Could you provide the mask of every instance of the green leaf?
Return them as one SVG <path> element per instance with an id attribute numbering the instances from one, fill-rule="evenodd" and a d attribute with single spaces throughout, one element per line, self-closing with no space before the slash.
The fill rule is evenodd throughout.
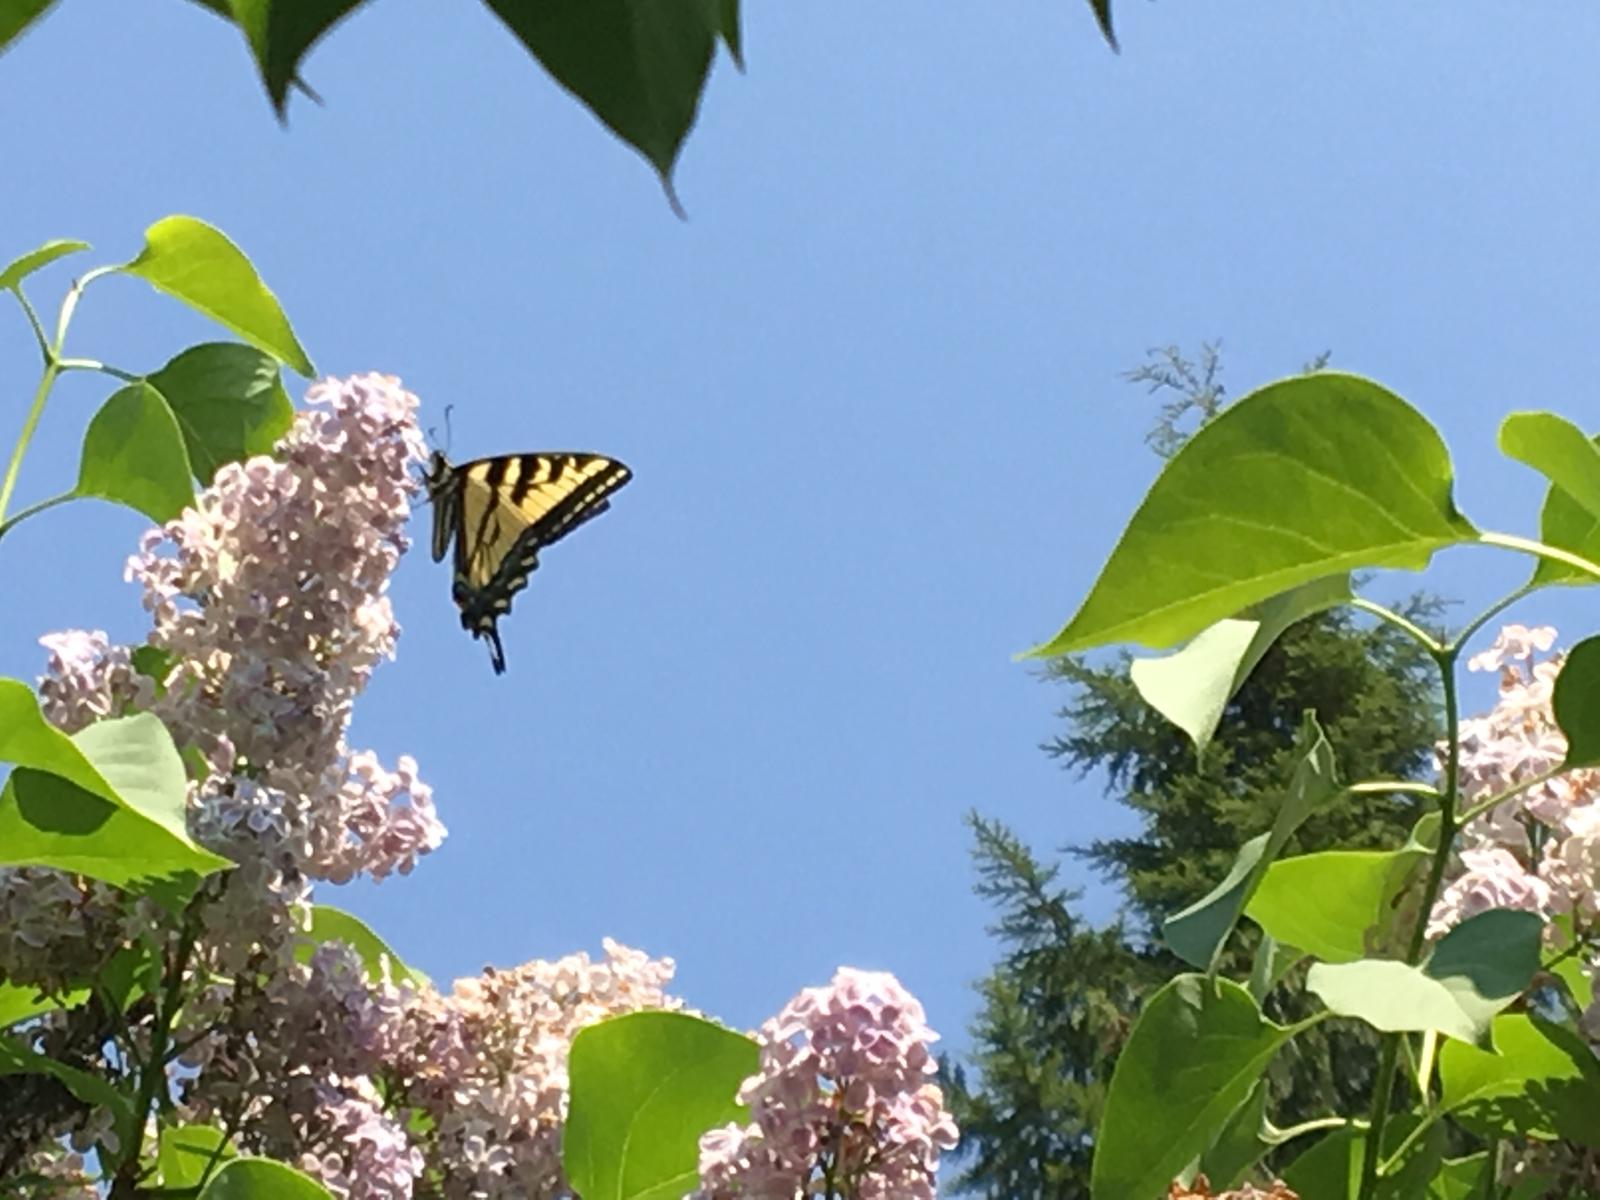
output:
<path id="1" fill-rule="evenodd" d="M 1562 1138 L 1588 1146 L 1600 1145 L 1600 1066 L 1585 1041 L 1572 1031 L 1519 1013 L 1500 1014 L 1493 1022 L 1493 1040 L 1497 1053 L 1455 1041 L 1446 1041 L 1439 1052 L 1440 1106 L 1480 1134 L 1530 1136 L 1551 1140 Z"/>
<path id="2" fill-rule="evenodd" d="M 1165 1195 L 1169 1183 L 1188 1163 L 1206 1151 L 1243 1103 L 1277 1050 L 1295 1031 L 1267 1021 L 1245 989 L 1230 981 L 1190 974 L 1179 976 L 1160 989 L 1147 1003 L 1116 1063 L 1098 1136 L 1092 1170 L 1091 1193 L 1094 1200 L 1152 1200 Z"/>
<path id="3" fill-rule="evenodd" d="M 200 1194 L 198 1200 L 333 1200 L 331 1193 L 309 1176 L 285 1164 L 264 1158 L 237 1157 L 232 1159 L 217 1172 Z"/>
<path id="4" fill-rule="evenodd" d="M 220 466 L 260 454 L 269 454 L 293 421 L 294 405 L 282 384 L 276 358 L 240 343 L 207 343 L 188 348 L 146 379 L 164 396 L 178 424 L 196 478 L 209 485 Z"/>
<path id="5" fill-rule="evenodd" d="M 1569 743 L 1564 765 L 1568 769 L 1600 765 L 1600 635 L 1582 640 L 1567 653 L 1552 691 L 1552 713 Z"/>
<path id="6" fill-rule="evenodd" d="M 1332 963 L 1357 961 L 1372 952 L 1368 935 L 1389 925 L 1395 913 L 1395 904 L 1419 864 L 1426 861 L 1430 852 L 1414 844 L 1393 852 L 1329 851 L 1282 859 L 1270 865 L 1244 912 L 1273 938 L 1296 946 L 1318 959 Z"/>
<path id="7" fill-rule="evenodd" d="M 298 65 L 314 44 L 334 25 L 360 6 L 365 0 L 231 0 L 232 15 L 245 33 L 270 98 L 280 118 L 284 115 L 288 90 L 297 79 Z"/>
<path id="8" fill-rule="evenodd" d="M 1548 490 L 1541 512 L 1540 540 L 1549 545 L 1569 551 L 1590 561 L 1600 561 L 1600 517 L 1585 507 L 1560 487 L 1552 485 Z M 1530 580 L 1530 585 L 1565 584 L 1592 585 L 1595 581 L 1591 575 L 1574 567 L 1540 557 Z M 1598 439 L 1591 439 L 1591 444 L 1600 443 Z"/>
<path id="9" fill-rule="evenodd" d="M 165 1127 L 160 1134 L 158 1161 L 162 1188 L 166 1190 L 197 1188 L 214 1164 L 238 1157 L 223 1130 L 204 1123 Z"/>
<path id="10" fill-rule="evenodd" d="M 743 55 L 740 10 L 740 0 L 715 0 L 718 6 L 719 31 L 736 65 L 742 71 L 746 68 Z"/>
<path id="11" fill-rule="evenodd" d="M 743 1080 L 759 1071 L 759 1050 L 751 1039 L 699 1018 L 668 1012 L 642 1012 L 610 1019 L 581 1030 L 573 1041 L 569 1059 L 570 1109 L 563 1138 L 563 1163 L 575 1190 L 590 1200 L 677 1200 L 698 1184 L 698 1139 L 706 1130 L 748 1119 L 747 1110 L 734 1098 Z"/>
<path id="12" fill-rule="evenodd" d="M 164 726 L 154 715 L 144 714 L 100 721 L 69 738 L 45 723 L 31 692 L 17 680 L 0 680 L 0 758 L 19 764 L 0 795 L 0 866 L 34 865 L 81 873 L 125 888 L 158 876 L 205 875 L 233 864 L 191 841 L 185 827 L 186 786 L 181 761 Z"/>
<path id="13" fill-rule="evenodd" d="M 1501 425 L 1498 439 L 1501 452 L 1539 472 L 1593 516 L 1600 517 L 1600 448 L 1577 426 L 1565 418 L 1549 412 L 1524 412 L 1510 414 Z"/>
<path id="14" fill-rule="evenodd" d="M 74 1096 L 88 1104 L 112 1111 L 120 1135 L 125 1137 L 133 1126 L 134 1103 L 107 1080 L 37 1052 L 15 1039 L 0 1037 L 0 1076 L 22 1074 L 45 1075 L 55 1078 Z"/>
<path id="15" fill-rule="evenodd" d="M 1471 1043 L 1484 1038 L 1494 1015 L 1515 1001 L 1527 989 L 1537 969 L 1542 920 L 1537 914 L 1494 908 L 1463 921 L 1441 939 L 1427 963 L 1418 968 L 1399 961 L 1371 959 L 1341 964 L 1315 964 L 1308 973 L 1306 986 L 1334 1013 L 1363 1020 L 1384 1032 L 1421 1032 L 1431 1030 Z"/>
<path id="16" fill-rule="evenodd" d="M 331 906 L 313 905 L 311 926 L 304 941 L 296 947 L 296 958 L 302 962 L 310 961 L 318 946 L 326 942 L 335 941 L 346 943 L 359 955 L 369 980 L 375 983 L 387 978 L 397 985 L 411 984 L 420 987 L 430 982 L 426 975 L 406 965 L 369 926 L 353 915 Z"/>
<path id="17" fill-rule="evenodd" d="M 161 524 L 176 517 L 194 501 L 190 462 L 176 418 L 160 391 L 141 381 L 115 391 L 90 422 L 84 441 L 76 495 L 105 499 L 131 507 Z"/>
<path id="18" fill-rule="evenodd" d="M 1370 380 L 1331 371 L 1278 382 L 1245 397 L 1197 432 L 1169 462 L 1126 529 L 1082 608 L 1052 640 L 1028 653 L 1048 657 L 1123 641 L 1167 648 L 1248 607 L 1310 582 L 1362 568 L 1388 567 L 1421 570 L 1437 550 L 1477 538 L 1475 527 L 1454 507 L 1449 454 L 1434 427 L 1404 401 Z"/>
<path id="19" fill-rule="evenodd" d="M 1364 1131 L 1349 1127 L 1327 1134 L 1287 1166 L 1281 1175 L 1301 1200 L 1356 1200 L 1365 1146 Z M 1415 1200 L 1425 1194 L 1430 1180 L 1438 1173 L 1446 1143 L 1444 1127 L 1436 1123 L 1416 1142 L 1393 1174 L 1379 1179 L 1374 1200 Z M 1395 1152 L 1421 1119 L 1414 1113 L 1397 1113 L 1385 1127 L 1384 1140 L 1386 1155 Z"/>
<path id="20" fill-rule="evenodd" d="M 1206 1177 L 1213 1189 L 1223 1190 L 1233 1188 L 1273 1144 L 1262 1136 L 1266 1125 L 1267 1089 L 1264 1082 L 1258 1082 L 1244 1103 L 1236 1110 L 1199 1160 L 1198 1168 Z"/>
<path id="21" fill-rule="evenodd" d="M 1470 1200 L 1484 1195 L 1485 1171 L 1488 1164 L 1488 1156 L 1485 1150 L 1472 1155 L 1444 1161 L 1434 1179 L 1430 1182 L 1426 1200 Z"/>
<path id="22" fill-rule="evenodd" d="M 713 3 L 662 3 L 658 0 L 484 0 L 535 58 L 619 137 L 642 153 L 669 186 L 675 159 L 695 118 L 722 19 Z"/>
<path id="23" fill-rule="evenodd" d="M 1110 47 L 1115 51 L 1120 50 L 1113 26 L 1111 0 L 1089 0 L 1089 4 L 1093 12 L 1102 35 Z"/>
<path id="24" fill-rule="evenodd" d="M 1251 973 L 1247 985 L 1251 995 L 1258 1004 L 1263 1004 L 1266 998 L 1298 963 L 1304 959 L 1305 953 L 1295 946 L 1277 942 L 1270 934 L 1263 933 L 1253 957 Z"/>
<path id="25" fill-rule="evenodd" d="M 138 256 L 122 268 L 232 330 L 246 341 L 308 377 L 315 372 L 274 295 L 262 281 L 247 257 L 222 232 L 192 217 L 177 215 L 164 218 L 145 230 L 146 245 Z"/>
<path id="26" fill-rule="evenodd" d="M 62 257 L 89 249 L 89 244 L 81 241 L 65 240 L 52 240 L 17 258 L 0 271 L 0 291 L 16 288 L 24 278 Z M 7 39 L 4 33 L 7 18 L 0 12 L 0 47 Z"/>
<path id="27" fill-rule="evenodd" d="M 87 988 L 76 989 L 59 996 L 47 996 L 35 987 L 0 982 L 0 1031 L 20 1022 L 48 1012 L 78 1007 L 90 997 L 91 993 Z"/>
<path id="28" fill-rule="evenodd" d="M 4 49 L 53 4 L 55 0 L 0 0 L 0 50 Z"/>
<path id="29" fill-rule="evenodd" d="M 1310 814 L 1340 793 L 1333 750 L 1309 710 L 1303 716 L 1294 771 L 1271 831 L 1244 843 L 1228 876 L 1203 898 L 1163 922 L 1163 937 L 1169 947 L 1189 964 L 1211 972 L 1231 932 L 1270 865 L 1297 828 Z"/>
<path id="30" fill-rule="evenodd" d="M 1351 600 L 1348 573 L 1314 581 L 1263 602 L 1237 618 L 1228 618 L 1205 629 L 1178 652 L 1164 657 L 1135 659 L 1131 667 L 1131 679 L 1145 701 L 1190 735 L 1201 755 L 1214 734 L 1227 705 L 1274 642 L 1289 627 L 1309 615 Z"/>

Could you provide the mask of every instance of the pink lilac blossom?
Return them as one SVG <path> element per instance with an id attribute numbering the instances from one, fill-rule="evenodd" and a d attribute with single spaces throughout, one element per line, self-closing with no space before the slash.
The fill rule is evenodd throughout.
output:
<path id="1" fill-rule="evenodd" d="M 335 1196 L 343 1200 L 409 1200 L 425 1165 L 422 1152 L 412 1145 L 400 1124 L 383 1110 L 382 1099 L 368 1082 L 341 1086 L 320 1084 L 317 1091 L 325 1142 L 321 1153 L 307 1152 L 300 1157 L 300 1168 L 317 1179 Z"/>
<path id="2" fill-rule="evenodd" d="M 761 1071 L 743 1084 L 738 1098 L 751 1108 L 751 1122 L 710 1131 L 701 1138 L 699 1200 L 732 1200 L 736 1197 L 789 1200 L 824 1194 L 819 1187 L 856 1200 L 932 1200 L 940 1154 L 956 1145 L 957 1131 L 938 1087 L 929 1079 L 938 1069 L 929 1048 L 937 1036 L 927 1025 L 921 1005 L 889 974 L 841 967 L 828 987 L 807 988 L 760 1029 Z"/>

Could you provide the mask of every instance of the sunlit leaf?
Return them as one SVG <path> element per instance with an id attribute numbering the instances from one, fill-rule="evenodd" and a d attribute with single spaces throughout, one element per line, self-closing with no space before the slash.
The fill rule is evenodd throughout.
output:
<path id="1" fill-rule="evenodd" d="M 313 905 L 311 927 L 306 936 L 308 940 L 296 948 L 296 956 L 301 961 L 308 961 L 322 943 L 336 941 L 349 945 L 360 957 L 369 980 L 379 982 L 386 978 L 397 985 L 410 984 L 421 986 L 429 982 L 426 975 L 407 966 L 370 927 L 353 915 L 328 905 Z"/>
<path id="2" fill-rule="evenodd" d="M 269 452 L 293 422 L 294 406 L 281 381 L 277 359 L 263 352 L 240 343 L 207 343 L 187 348 L 146 380 L 164 396 L 178 424 L 195 477 L 210 484 L 219 466 Z"/>
<path id="3" fill-rule="evenodd" d="M 1308 973 L 1306 986 L 1335 1014 L 1358 1018 L 1384 1032 L 1421 1032 L 1430 1030 L 1469 1042 L 1478 1042 L 1487 1034 L 1493 1017 L 1519 998 L 1529 985 L 1537 969 L 1542 920 L 1537 914 L 1494 908 L 1465 920 L 1440 940 L 1428 962 L 1419 967 L 1393 960 L 1368 959 L 1342 964 L 1316 963 Z"/>
<path id="4" fill-rule="evenodd" d="M 1326 1134 L 1281 1171 L 1284 1179 L 1301 1200 L 1356 1200 L 1365 1146 L 1364 1130 L 1348 1127 Z M 1446 1142 L 1444 1126 L 1436 1123 L 1411 1146 L 1397 1172 L 1379 1179 L 1373 1200 L 1419 1200 L 1442 1164 Z M 1396 1113 L 1385 1126 L 1384 1141 L 1386 1154 L 1393 1154 L 1415 1128 L 1420 1118 L 1415 1113 Z"/>
<path id="5" fill-rule="evenodd" d="M 198 1200 L 333 1200 L 332 1194 L 311 1177 L 283 1163 L 262 1158 L 238 1157 L 232 1159 L 217 1171 L 199 1195 Z"/>
<path id="6" fill-rule="evenodd" d="M 1446 1041 L 1439 1053 L 1440 1105 L 1479 1133 L 1565 1139 L 1589 1146 L 1600 1145 L 1600 1068 L 1589 1045 L 1574 1032 L 1519 1012 L 1498 1015 L 1493 1022 L 1494 1053 L 1454 1040 Z"/>
<path id="7" fill-rule="evenodd" d="M 1593 516 L 1600 517 L 1600 448 L 1577 426 L 1565 418 L 1549 412 L 1512 413 L 1502 424 L 1498 438 L 1501 452 L 1539 472 Z"/>
<path id="8" fill-rule="evenodd" d="M 58 996 L 44 994 L 37 987 L 0 983 L 0 1031 L 19 1022 L 47 1012 L 77 1007 L 89 999 L 91 992 L 86 988 L 77 988 Z"/>
<path id="9" fill-rule="evenodd" d="M 17 258 L 0 271 L 0 290 L 15 288 L 27 276 L 62 257 L 89 249 L 89 244 L 81 241 L 63 240 L 52 240 Z M 4 44 L 5 15 L 0 12 L 0 47 Z M 0 10 L 4 9 L 4 4 L 0 2 Z"/>
<path id="10" fill-rule="evenodd" d="M 1311 713 L 1305 713 L 1297 742 L 1295 767 L 1271 830 L 1245 843 L 1227 877 L 1201 899 L 1163 922 L 1163 938 L 1171 949 L 1191 965 L 1210 971 L 1264 874 L 1293 833 L 1306 818 L 1340 792 L 1333 751 Z"/>
<path id="11" fill-rule="evenodd" d="M 1244 912 L 1274 938 L 1292 944 L 1320 960 L 1333 963 L 1356 961 L 1370 953 L 1369 934 L 1391 922 L 1396 900 L 1419 865 L 1426 861 L 1430 853 L 1420 846 L 1410 845 L 1398 851 L 1328 851 L 1277 860 L 1269 867 Z"/>
<path id="12" fill-rule="evenodd" d="M 1091 1186 L 1092 1200 L 1153 1200 L 1166 1195 L 1168 1183 L 1209 1148 L 1250 1093 L 1276 1051 L 1295 1031 L 1268 1021 L 1245 989 L 1228 980 L 1183 974 L 1163 987 L 1146 1004 L 1116 1063 L 1096 1143 Z"/>
<path id="13" fill-rule="evenodd" d="M 1131 677 L 1142 698 L 1190 736 L 1201 754 L 1214 734 L 1227 705 L 1269 649 L 1289 626 L 1312 614 L 1351 599 L 1348 574 L 1314 581 L 1263 602 L 1239 617 L 1226 619 L 1205 629 L 1180 650 L 1164 657 L 1135 659 L 1131 667 Z"/>
<path id="14" fill-rule="evenodd" d="M 171 1190 L 199 1187 L 207 1172 L 237 1156 L 224 1131 L 214 1126 L 202 1124 L 168 1126 L 161 1131 L 158 1154 L 158 1164 L 163 1188 Z"/>
<path id="15" fill-rule="evenodd" d="M 146 245 L 138 256 L 122 268 L 228 328 L 250 343 L 309 378 L 315 370 L 299 343 L 277 299 L 260 278 L 250 260 L 220 231 L 195 218 L 178 215 L 164 218 L 145 230 Z"/>
<path id="16" fill-rule="evenodd" d="M 572 1043 L 569 1065 L 571 1103 L 563 1138 L 563 1163 L 576 1192 L 595 1200 L 678 1200 L 698 1185 L 698 1140 L 703 1131 L 748 1119 L 746 1109 L 735 1100 L 742 1081 L 758 1070 L 759 1050 L 751 1039 L 704 1020 L 678 1013 L 648 1012 L 617 1017 L 582 1029 Z"/>
<path id="17" fill-rule="evenodd" d="M 1541 510 L 1540 540 L 1548 545 L 1570 552 L 1591 562 L 1600 562 L 1600 518 L 1558 486 L 1552 485 L 1548 490 Z M 1534 585 L 1554 584 L 1575 584 L 1592 585 L 1597 581 L 1593 575 L 1576 567 L 1547 558 L 1539 558 L 1530 581 Z M 1591 439 L 1591 444 L 1600 443 L 1600 439 Z"/>
<path id="18" fill-rule="evenodd" d="M 92 419 L 86 431 L 75 494 L 124 504 L 162 524 L 179 515 L 194 499 L 190 462 L 175 415 L 160 392 L 141 381 L 115 391 Z"/>
<path id="19" fill-rule="evenodd" d="M 1275 383 L 1244 398 L 1196 433 L 1169 462 L 1127 528 L 1080 610 L 1054 638 L 1029 653 L 1054 656 L 1123 641 L 1159 648 L 1172 646 L 1225 618 L 1303 584 L 1365 567 L 1422 569 L 1441 548 L 1476 539 L 1477 531 L 1454 506 L 1449 455 L 1434 427 L 1405 401 L 1368 379 L 1328 371 Z"/>

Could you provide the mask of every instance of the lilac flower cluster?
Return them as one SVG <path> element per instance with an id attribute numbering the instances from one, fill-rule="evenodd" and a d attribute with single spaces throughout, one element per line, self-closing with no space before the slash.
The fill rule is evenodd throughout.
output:
<path id="1" fill-rule="evenodd" d="M 699 1200 L 731 1200 L 736 1197 L 793 1200 L 814 1196 L 843 1196 L 858 1200 L 932 1200 L 940 1153 L 954 1146 L 958 1135 L 939 1088 L 929 1078 L 938 1068 L 928 1047 L 938 1036 L 927 1026 L 921 1004 L 890 974 L 841 967 L 829 986 L 805 989 L 760 1030 L 761 1071 L 743 1084 L 738 1099 L 751 1107 L 752 1123 L 713 1130 L 701 1137 Z"/>

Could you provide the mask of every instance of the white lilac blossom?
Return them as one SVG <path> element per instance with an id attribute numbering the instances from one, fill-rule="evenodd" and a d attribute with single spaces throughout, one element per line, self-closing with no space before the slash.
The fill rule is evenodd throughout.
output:
<path id="1" fill-rule="evenodd" d="M 891 974 L 840 968 L 829 986 L 805 989 L 760 1030 L 761 1071 L 743 1083 L 738 1099 L 751 1107 L 751 1122 L 710 1131 L 700 1140 L 700 1200 L 732 1200 L 736 1197 L 790 1200 L 831 1193 L 863 1200 L 932 1200 L 941 1150 L 955 1146 L 957 1134 L 939 1088 L 929 1079 L 938 1069 L 929 1047 L 937 1036 L 927 1025 L 921 1005 Z"/>

